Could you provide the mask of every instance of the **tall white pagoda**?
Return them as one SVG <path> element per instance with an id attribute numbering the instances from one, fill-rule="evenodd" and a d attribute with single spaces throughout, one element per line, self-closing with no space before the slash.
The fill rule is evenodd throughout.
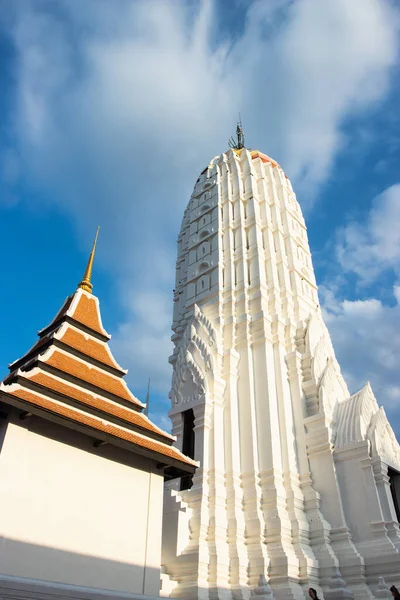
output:
<path id="1" fill-rule="evenodd" d="M 321 313 L 304 218 L 289 180 L 276 162 L 261 152 L 246 149 L 240 125 L 237 140 L 228 151 L 214 158 L 198 178 L 183 218 L 179 239 L 174 300 L 171 408 L 170 413 L 178 448 L 201 464 L 195 474 L 166 484 L 163 537 L 164 593 L 187 599 L 247 599 L 251 593 L 262 598 L 303 599 L 310 585 L 325 599 L 388 597 L 384 582 L 400 585 L 400 534 L 399 530 L 400 474 L 400 448 L 383 409 L 379 407 L 369 384 L 351 397 L 343 378 Z"/>

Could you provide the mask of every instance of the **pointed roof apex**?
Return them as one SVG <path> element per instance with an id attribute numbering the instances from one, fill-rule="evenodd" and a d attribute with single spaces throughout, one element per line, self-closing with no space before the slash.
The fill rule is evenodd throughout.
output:
<path id="1" fill-rule="evenodd" d="M 370 394 L 375 400 L 375 398 L 371 385 L 369 381 L 367 381 L 361 389 L 350 397 L 350 401 L 352 399 L 360 398 L 362 399 L 368 394 Z"/>
<path id="2" fill-rule="evenodd" d="M 95 253 L 97 242 L 100 227 L 98 225 L 94 241 L 92 248 L 86 268 L 83 278 L 77 287 L 87 292 L 92 293 L 93 286 L 91 282 L 92 272 Z"/>
<path id="3" fill-rule="evenodd" d="M 336 410 L 336 417 L 337 429 L 335 447 L 342 447 L 348 443 L 360 442 L 366 439 L 368 429 L 372 420 L 380 410 L 369 381 L 359 391 L 345 400 L 338 403 Z"/>

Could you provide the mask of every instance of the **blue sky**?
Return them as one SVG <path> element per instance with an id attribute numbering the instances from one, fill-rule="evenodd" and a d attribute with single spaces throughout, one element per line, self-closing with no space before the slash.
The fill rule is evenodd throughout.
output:
<path id="1" fill-rule="evenodd" d="M 0 0 L 0 246 L 2 285 L 0 299 L 0 372 L 6 374 L 7 366 L 34 343 L 37 330 L 46 325 L 80 280 L 97 224 L 101 226 L 94 277 L 95 292 L 101 300 L 103 322 L 113 337 L 111 344 L 117 360 L 129 370 L 128 380 L 134 393 L 144 400 L 149 375 L 153 380 L 151 416 L 167 428 L 170 336 L 176 243 L 181 217 L 197 176 L 212 157 L 226 150 L 240 110 L 248 146 L 264 151 L 278 161 L 292 181 L 305 214 L 321 300 L 336 351 L 351 392 L 357 391 L 368 379 L 400 434 L 400 335 L 400 213 L 399 8 L 389 0 L 265 0 L 243 1 L 65 0 Z"/>

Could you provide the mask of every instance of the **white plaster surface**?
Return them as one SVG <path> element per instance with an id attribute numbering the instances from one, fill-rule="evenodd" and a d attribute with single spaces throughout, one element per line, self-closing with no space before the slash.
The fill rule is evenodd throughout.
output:
<path id="1" fill-rule="evenodd" d="M 4 437 L 0 455 L 0 490 L 1 506 L 0 529 L 0 573 L 12 577 L 19 577 L 135 594 L 159 595 L 162 500 L 163 479 L 160 473 L 156 473 L 152 462 L 118 450 L 109 450 L 108 445 L 94 450 L 90 438 L 34 417 L 20 423 L 17 417 L 4 426 Z M 108 452 L 115 453 L 106 458 Z"/>

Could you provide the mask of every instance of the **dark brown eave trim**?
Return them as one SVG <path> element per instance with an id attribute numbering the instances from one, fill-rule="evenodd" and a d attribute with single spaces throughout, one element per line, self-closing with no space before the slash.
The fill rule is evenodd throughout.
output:
<path id="1" fill-rule="evenodd" d="M 41 338 L 52 332 L 53 330 L 57 329 L 65 322 L 69 323 L 82 331 L 89 334 L 103 342 L 109 342 L 111 336 L 107 334 L 103 334 L 90 328 L 79 321 L 68 315 L 64 314 L 62 316 L 44 329 L 39 332 L 39 337 Z"/>
<path id="2" fill-rule="evenodd" d="M 32 348 L 26 354 L 9 365 L 10 373 L 11 374 L 15 371 L 21 368 L 27 363 L 28 363 L 40 354 L 45 352 L 54 341 L 53 337 L 51 335 L 46 341 L 44 337 L 38 340 Z"/>
<path id="3" fill-rule="evenodd" d="M 55 328 L 59 326 L 62 322 L 68 310 L 70 309 L 75 293 L 68 296 L 65 300 L 60 309 L 48 326 L 38 331 L 38 335 L 40 339 L 45 336 Z"/>
<path id="4" fill-rule="evenodd" d="M 0 392 L 0 400 L 5 403 L 25 411 L 29 410 L 30 413 L 44 419 L 58 424 L 88 436 L 94 440 L 100 440 L 155 461 L 160 467 L 166 468 L 173 467 L 174 478 L 184 476 L 188 474 L 194 474 L 197 467 L 148 449 L 144 448 L 133 443 L 105 433 L 86 425 L 78 423 L 71 419 L 61 416 L 16 397 L 2 392 Z M 170 475 L 166 475 L 166 478 L 170 479 Z"/>
<path id="5" fill-rule="evenodd" d="M 46 340 L 45 336 L 44 336 L 38 340 L 32 348 L 26 354 L 9 365 L 10 372 L 12 372 L 21 368 L 26 364 L 33 360 L 37 356 L 44 353 L 52 345 L 69 353 L 73 356 L 83 359 L 97 367 L 109 373 L 122 378 L 126 375 L 126 372 L 120 368 L 107 364 L 93 357 L 61 340 L 54 338 L 54 334 L 56 333 L 63 323 L 61 323 L 49 336 Z"/>
<path id="6" fill-rule="evenodd" d="M 53 396 L 73 408 L 77 408 L 95 416 L 100 418 L 104 418 L 108 420 L 113 424 L 122 426 L 128 428 L 134 432 L 144 435 L 156 441 L 172 446 L 174 440 L 170 436 L 166 437 L 162 435 L 130 422 L 120 417 L 112 415 L 107 412 L 65 395 L 62 393 L 25 378 L 21 375 L 17 375 L 13 380 L 14 383 L 18 383 L 26 389 L 47 396 Z"/>

